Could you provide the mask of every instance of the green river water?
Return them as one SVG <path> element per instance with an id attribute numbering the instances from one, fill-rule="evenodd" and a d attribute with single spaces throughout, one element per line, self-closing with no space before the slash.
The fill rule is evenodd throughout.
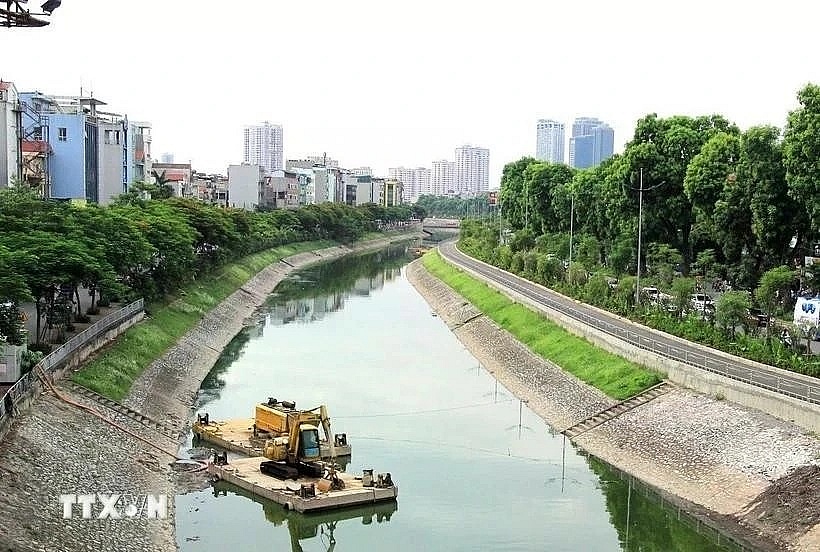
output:
<path id="1" fill-rule="evenodd" d="M 313 515 L 295 514 L 224 484 L 176 497 L 177 540 L 182 551 L 477 551 L 659 551 L 703 552 L 741 549 L 622 474 L 579 451 L 507 391 L 474 359 L 406 279 L 403 268 L 411 259 L 403 246 L 371 254 L 347 258 L 300 272 L 283 282 L 250 326 L 234 339 L 201 387 L 198 409 L 216 419 L 252 417 L 253 405 L 270 397 L 295 401 L 301 409 L 327 404 L 335 433 L 345 432 L 354 449 L 347 471 L 359 474 L 364 467 L 391 474 L 399 489 L 398 502 Z"/>

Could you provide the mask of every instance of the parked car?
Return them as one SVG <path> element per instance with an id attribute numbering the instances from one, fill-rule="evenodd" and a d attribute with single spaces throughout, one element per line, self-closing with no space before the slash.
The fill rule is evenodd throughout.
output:
<path id="1" fill-rule="evenodd" d="M 703 313 L 714 310 L 714 304 L 711 297 L 707 294 L 703 293 L 696 293 L 691 295 L 690 301 L 693 309 Z"/>
<path id="2" fill-rule="evenodd" d="M 645 297 L 648 302 L 652 304 L 657 304 L 660 292 L 657 287 L 642 287 L 641 292 L 642 296 Z"/>
<path id="3" fill-rule="evenodd" d="M 749 325 L 753 327 L 762 328 L 769 326 L 769 316 L 762 311 L 762 309 L 756 308 L 750 308 L 748 311 L 748 315 Z"/>

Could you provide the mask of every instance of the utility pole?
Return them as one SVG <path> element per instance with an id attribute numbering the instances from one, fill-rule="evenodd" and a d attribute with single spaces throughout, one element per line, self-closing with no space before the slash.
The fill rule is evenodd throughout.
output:
<path id="1" fill-rule="evenodd" d="M 572 260 L 573 239 L 574 217 L 574 190 L 571 189 L 571 202 L 570 225 L 569 253 L 568 269 L 571 264 Z"/>
<path id="2" fill-rule="evenodd" d="M 637 266 L 636 289 L 636 306 L 640 305 L 640 292 L 641 256 L 642 221 L 642 205 L 643 183 L 643 168 L 640 168 L 639 206 L 638 236 L 637 255 Z"/>

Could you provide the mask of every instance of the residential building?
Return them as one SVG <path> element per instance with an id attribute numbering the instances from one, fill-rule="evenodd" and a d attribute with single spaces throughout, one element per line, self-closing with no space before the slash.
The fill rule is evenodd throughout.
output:
<path id="1" fill-rule="evenodd" d="M 454 181 L 455 177 L 455 163 L 447 160 L 438 160 L 432 162 L 431 176 L 430 179 L 431 195 L 440 196 L 452 195 L 456 193 L 455 185 Z"/>
<path id="2" fill-rule="evenodd" d="M 126 180 L 126 187 L 135 182 L 146 182 L 151 181 L 152 176 L 151 139 L 151 123 L 139 121 L 128 121 Z M 173 165 L 173 159 L 168 163 Z"/>
<path id="3" fill-rule="evenodd" d="M 402 185 L 403 200 L 411 203 L 415 203 L 421 195 L 427 195 L 431 194 L 431 173 L 430 169 L 422 167 L 412 168 L 397 167 L 388 169 L 388 178 L 400 181 Z"/>
<path id="4" fill-rule="evenodd" d="M 269 174 L 276 170 L 284 169 L 283 158 L 283 127 L 266 121 L 260 124 L 244 126 L 244 153 L 243 164 L 261 166 Z"/>
<path id="5" fill-rule="evenodd" d="M 614 145 L 614 131 L 610 126 L 596 118 L 586 117 L 579 117 L 574 120 L 570 141 L 569 164 L 576 168 L 587 168 L 596 166 L 613 155 Z"/>
<path id="6" fill-rule="evenodd" d="M 316 180 L 313 168 L 293 167 L 289 170 L 296 174 L 298 186 L 298 203 L 300 206 L 316 204 Z"/>
<path id="7" fill-rule="evenodd" d="M 228 170 L 228 192 L 227 203 L 229 207 L 240 208 L 251 211 L 255 211 L 260 201 L 260 191 L 263 187 L 265 183 L 266 169 L 260 165 L 248 164 L 243 164 L 239 165 L 229 165 Z"/>
<path id="8" fill-rule="evenodd" d="M 465 145 L 455 149 L 455 163 L 454 186 L 455 192 L 463 196 L 473 196 L 485 192 L 489 189 L 489 149 Z"/>
<path id="9" fill-rule="evenodd" d="M 36 142 L 25 147 L 32 154 L 45 156 L 42 165 L 47 171 L 42 192 L 47 197 L 78 201 L 99 202 L 101 189 L 100 156 L 100 124 L 105 131 L 117 127 L 124 131 L 120 117 L 97 110 L 106 103 L 91 97 L 51 96 L 36 92 L 20 93 L 20 102 L 26 106 L 21 108 L 23 133 L 27 142 Z M 110 181 L 114 173 L 110 166 L 103 169 L 103 198 L 107 197 L 110 191 L 123 184 L 123 159 L 117 161 L 119 171 L 115 181 Z M 104 154 L 102 158 L 107 163 L 114 163 L 113 157 Z M 47 147 L 42 147 L 41 142 L 48 143 Z"/>
<path id="10" fill-rule="evenodd" d="M 263 184 L 260 190 L 259 205 L 261 207 L 271 209 L 279 209 L 286 208 L 290 209 L 299 207 L 299 184 L 296 172 L 286 170 L 282 170 L 276 171 L 270 176 L 265 176 Z"/>
<path id="11" fill-rule="evenodd" d="M 126 133 L 127 121 L 116 115 L 98 114 L 97 129 L 97 164 L 99 176 L 98 181 L 98 191 L 96 202 L 102 205 L 108 204 L 117 196 L 126 192 L 129 181 L 126 176 L 128 167 L 127 162 L 129 151 Z M 58 133 L 62 131 L 58 127 Z"/>
<path id="12" fill-rule="evenodd" d="M 227 206 L 228 198 L 228 180 L 227 176 L 219 174 L 208 174 L 193 172 L 191 179 L 191 187 L 192 197 L 209 204 Z"/>
<path id="13" fill-rule="evenodd" d="M 130 182 L 146 180 L 151 168 L 150 149 L 150 122 L 128 122 L 128 117 L 100 110 L 107 103 L 92 97 L 46 95 L 39 92 L 26 92 L 19 95 L 19 127 L 21 131 L 21 176 L 29 186 L 39 187 L 44 197 L 107 204 L 115 197 L 127 191 Z"/>
<path id="14" fill-rule="evenodd" d="M 383 206 L 387 207 L 396 206 L 402 204 L 403 184 L 400 180 L 389 178 L 382 181 L 379 193 L 379 203 Z"/>
<path id="15" fill-rule="evenodd" d="M 311 161 L 315 164 L 330 168 L 339 168 L 339 163 L 338 161 L 327 156 L 326 152 L 325 154 L 318 156 L 308 156 L 307 160 Z"/>
<path id="16" fill-rule="evenodd" d="M 17 89 L 13 83 L 0 81 L 0 189 L 13 185 L 14 180 L 21 177 L 22 155 L 19 130 L 19 105 Z"/>
<path id="17" fill-rule="evenodd" d="M 193 173 L 192 168 L 190 163 L 175 163 L 171 164 L 161 163 L 153 163 L 152 170 L 157 174 L 157 183 L 159 183 L 171 186 L 174 197 L 194 197 L 195 192 L 192 187 Z"/>
<path id="18" fill-rule="evenodd" d="M 358 167 L 351 169 L 355 176 L 372 176 L 373 174 L 371 167 L 365 166 L 361 166 L 363 167 Z"/>
<path id="19" fill-rule="evenodd" d="M 351 172 L 342 173 L 342 184 L 344 191 L 342 202 L 347 204 L 356 206 L 368 203 L 380 203 L 381 199 L 381 194 L 384 187 L 384 179 L 380 178 L 376 178 L 368 175 L 356 175 Z"/>
<path id="20" fill-rule="evenodd" d="M 539 119 L 537 122 L 536 159 L 556 163 L 564 163 L 565 125 L 557 121 L 546 119 Z"/>

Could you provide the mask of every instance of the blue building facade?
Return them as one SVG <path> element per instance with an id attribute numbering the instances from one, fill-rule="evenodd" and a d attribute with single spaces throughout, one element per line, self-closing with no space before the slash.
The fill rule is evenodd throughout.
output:
<path id="1" fill-rule="evenodd" d="M 613 155 L 614 147 L 614 131 L 610 126 L 597 119 L 584 117 L 576 119 L 573 125 L 573 134 L 570 140 L 570 166 L 577 168 L 588 168 L 596 166 Z"/>
<path id="2" fill-rule="evenodd" d="M 88 201 L 94 203 L 107 203 L 116 196 L 127 191 L 130 183 L 136 180 L 146 180 L 145 153 L 143 134 L 145 127 L 150 144 L 150 125 L 146 123 L 131 124 L 127 119 L 116 114 L 98 111 L 97 107 L 106 104 L 94 98 L 58 97 L 45 95 L 38 92 L 20 93 L 20 101 L 30 107 L 29 111 L 38 115 L 23 121 L 24 133 L 45 142 L 50 146 L 47 165 L 48 169 L 46 196 L 57 199 Z"/>

